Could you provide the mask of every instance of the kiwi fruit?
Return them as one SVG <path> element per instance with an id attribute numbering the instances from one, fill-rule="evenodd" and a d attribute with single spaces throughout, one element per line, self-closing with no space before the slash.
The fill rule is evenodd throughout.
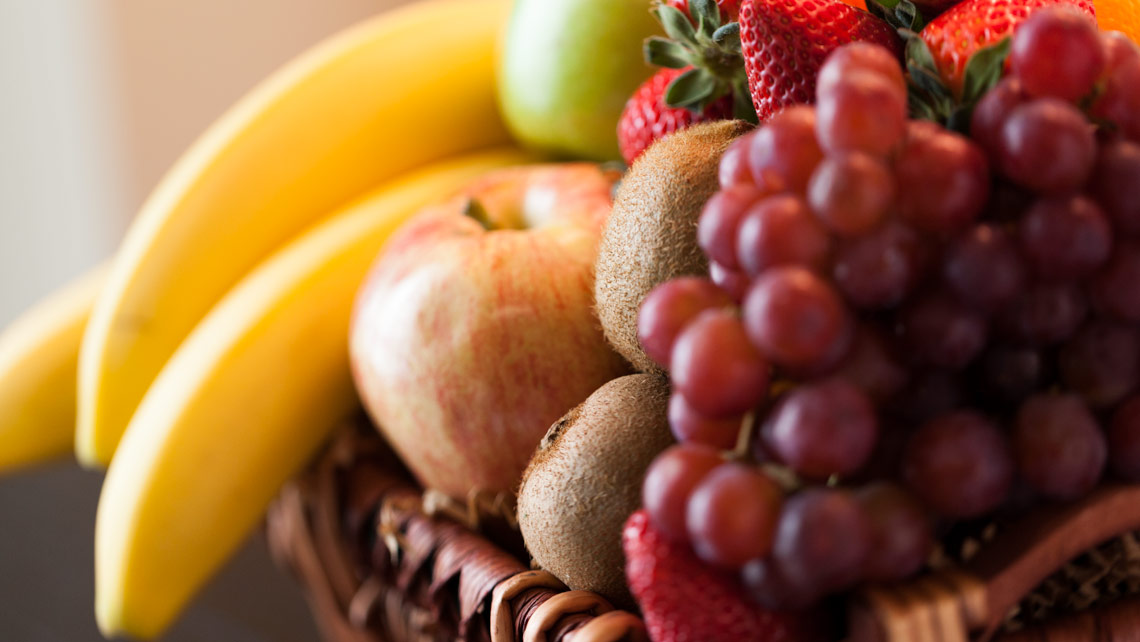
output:
<path id="1" fill-rule="evenodd" d="M 537 565 L 555 575 L 572 589 L 594 591 L 621 608 L 636 608 L 626 583 L 621 537 L 624 522 L 641 504 L 641 487 L 647 469 L 658 453 L 674 443 L 667 420 L 669 385 L 664 377 L 654 374 L 634 374 L 609 381 L 553 425 L 542 440 L 523 477 L 518 498 L 518 522 L 527 548 Z"/>
<path id="2" fill-rule="evenodd" d="M 697 244 L 696 233 L 697 222 L 705 202 L 719 189 L 718 168 L 720 157 L 732 141 L 753 127 L 742 121 L 715 121 L 696 125 L 666 137 L 646 150 L 634 163 L 618 188 L 613 207 L 604 229 L 596 263 L 595 302 L 605 336 L 614 348 L 640 372 L 664 372 L 642 349 L 637 337 L 637 314 L 643 298 L 656 285 L 679 276 L 708 274 L 708 262 Z"/>

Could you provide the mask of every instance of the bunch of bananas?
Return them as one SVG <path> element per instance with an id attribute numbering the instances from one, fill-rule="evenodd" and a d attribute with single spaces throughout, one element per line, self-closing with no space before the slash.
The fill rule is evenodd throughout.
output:
<path id="1" fill-rule="evenodd" d="M 96 616 L 102 632 L 148 638 L 160 634 L 252 531 L 282 484 L 304 466 L 336 425 L 358 408 L 348 363 L 347 332 L 355 292 L 388 236 L 413 213 L 490 169 L 536 160 L 511 145 L 495 102 L 494 59 L 496 40 L 510 7 L 508 0 L 432 0 L 379 16 L 330 39 L 281 70 L 231 109 L 179 161 L 149 198 L 112 263 L 44 301 L 0 335 L 0 473 L 70 453 L 87 467 L 107 468 L 96 524 Z"/>

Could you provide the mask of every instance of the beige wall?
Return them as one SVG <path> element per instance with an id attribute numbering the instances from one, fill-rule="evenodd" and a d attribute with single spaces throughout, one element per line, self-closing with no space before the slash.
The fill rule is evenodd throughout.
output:
<path id="1" fill-rule="evenodd" d="M 0 327 L 45 292 L 110 254 L 146 193 L 200 131 L 258 80 L 319 38 L 396 2 L 385 0 L 0 0 Z M 100 476 L 64 464 L 0 481 L 0 640 L 26 642 L 95 642 L 100 640 L 93 621 L 92 532 Z M 169 635 L 165 642 L 302 642 L 315 640 L 315 633 L 296 586 L 272 565 L 257 537 Z"/>

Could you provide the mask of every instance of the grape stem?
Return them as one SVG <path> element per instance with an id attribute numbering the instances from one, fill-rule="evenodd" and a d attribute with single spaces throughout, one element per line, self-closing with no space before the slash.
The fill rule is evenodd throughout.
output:
<path id="1" fill-rule="evenodd" d="M 756 418 L 755 411 L 750 411 L 742 419 L 735 446 L 731 454 L 731 459 L 742 461 L 748 461 L 751 457 L 751 452 L 754 429 Z"/>

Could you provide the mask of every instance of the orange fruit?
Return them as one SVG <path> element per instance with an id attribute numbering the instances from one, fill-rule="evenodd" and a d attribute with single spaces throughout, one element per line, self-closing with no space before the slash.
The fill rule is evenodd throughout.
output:
<path id="1" fill-rule="evenodd" d="M 1095 0 L 1096 16 L 1099 28 L 1106 31 L 1120 31 L 1126 35 L 1135 42 L 1140 43 L 1140 0 Z"/>

